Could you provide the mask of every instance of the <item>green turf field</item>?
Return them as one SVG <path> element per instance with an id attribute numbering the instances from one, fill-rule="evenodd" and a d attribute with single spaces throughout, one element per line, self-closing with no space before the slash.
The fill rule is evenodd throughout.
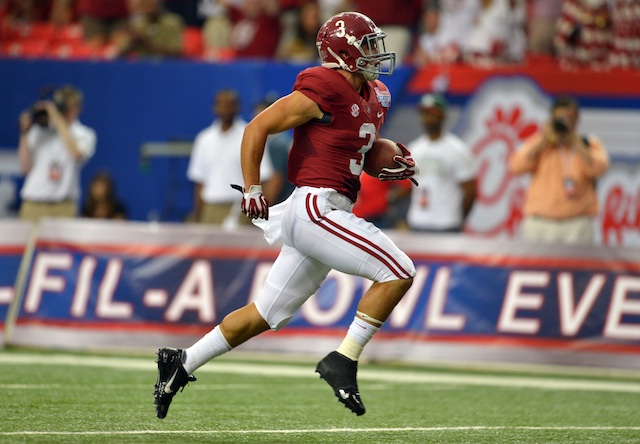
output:
<path id="1" fill-rule="evenodd" d="M 314 372 L 315 360 L 286 361 L 281 359 L 255 358 L 231 354 L 207 364 L 196 372 L 198 380 L 176 396 L 165 420 L 155 419 L 152 393 L 155 380 L 154 353 L 146 357 L 123 357 L 0 350 L 0 387 L 1 391 L 0 442 L 5 443 L 400 443 L 598 443 L 609 444 L 640 443 L 640 375 L 629 372 L 571 371 L 511 371 L 497 369 L 360 365 L 360 389 L 368 412 L 358 418 L 338 403 L 331 390 Z"/>

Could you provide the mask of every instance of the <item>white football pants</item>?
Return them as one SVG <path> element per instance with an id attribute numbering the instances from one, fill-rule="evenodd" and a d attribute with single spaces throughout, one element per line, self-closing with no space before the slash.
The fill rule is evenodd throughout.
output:
<path id="1" fill-rule="evenodd" d="M 415 276 L 415 266 L 409 257 L 403 252 L 376 226 L 354 215 L 351 211 L 353 204 L 344 196 L 330 189 L 302 187 L 296 189 L 288 200 L 282 217 L 281 226 L 283 246 L 268 275 L 263 289 L 255 301 L 257 309 L 273 330 L 277 330 L 285 326 L 304 302 L 317 291 L 331 269 L 352 275 L 363 277 L 376 282 L 385 282 L 398 279 L 407 279 Z"/>

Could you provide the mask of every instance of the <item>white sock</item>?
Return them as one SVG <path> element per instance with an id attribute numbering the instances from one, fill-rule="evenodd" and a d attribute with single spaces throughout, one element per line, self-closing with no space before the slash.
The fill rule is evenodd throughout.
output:
<path id="1" fill-rule="evenodd" d="M 220 329 L 217 325 L 213 330 L 208 333 L 193 345 L 186 349 L 186 359 L 183 365 L 187 373 L 190 374 L 210 360 L 232 350 Z"/>
<path id="2" fill-rule="evenodd" d="M 379 327 L 368 323 L 356 316 L 350 326 L 346 336 L 337 350 L 337 352 L 357 362 L 364 347 L 379 329 Z"/>

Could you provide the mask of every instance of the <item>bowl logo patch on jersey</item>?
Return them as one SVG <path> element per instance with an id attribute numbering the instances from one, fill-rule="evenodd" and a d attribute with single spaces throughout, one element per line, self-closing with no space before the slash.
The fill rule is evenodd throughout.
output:
<path id="1" fill-rule="evenodd" d="M 378 87 L 374 87 L 374 89 L 377 99 L 383 107 L 388 108 L 390 105 L 391 99 L 391 95 L 389 91 L 382 90 Z"/>

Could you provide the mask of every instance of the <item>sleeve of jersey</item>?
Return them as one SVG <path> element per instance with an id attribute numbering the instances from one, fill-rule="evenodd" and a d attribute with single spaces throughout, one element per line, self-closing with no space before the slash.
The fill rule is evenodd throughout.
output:
<path id="1" fill-rule="evenodd" d="M 322 109 L 326 111 L 330 108 L 330 104 L 334 102 L 335 88 L 331 85 L 330 81 L 327 77 L 320 74 L 314 70 L 305 70 L 299 74 L 293 87 L 293 91 L 299 91 L 319 105 Z"/>

